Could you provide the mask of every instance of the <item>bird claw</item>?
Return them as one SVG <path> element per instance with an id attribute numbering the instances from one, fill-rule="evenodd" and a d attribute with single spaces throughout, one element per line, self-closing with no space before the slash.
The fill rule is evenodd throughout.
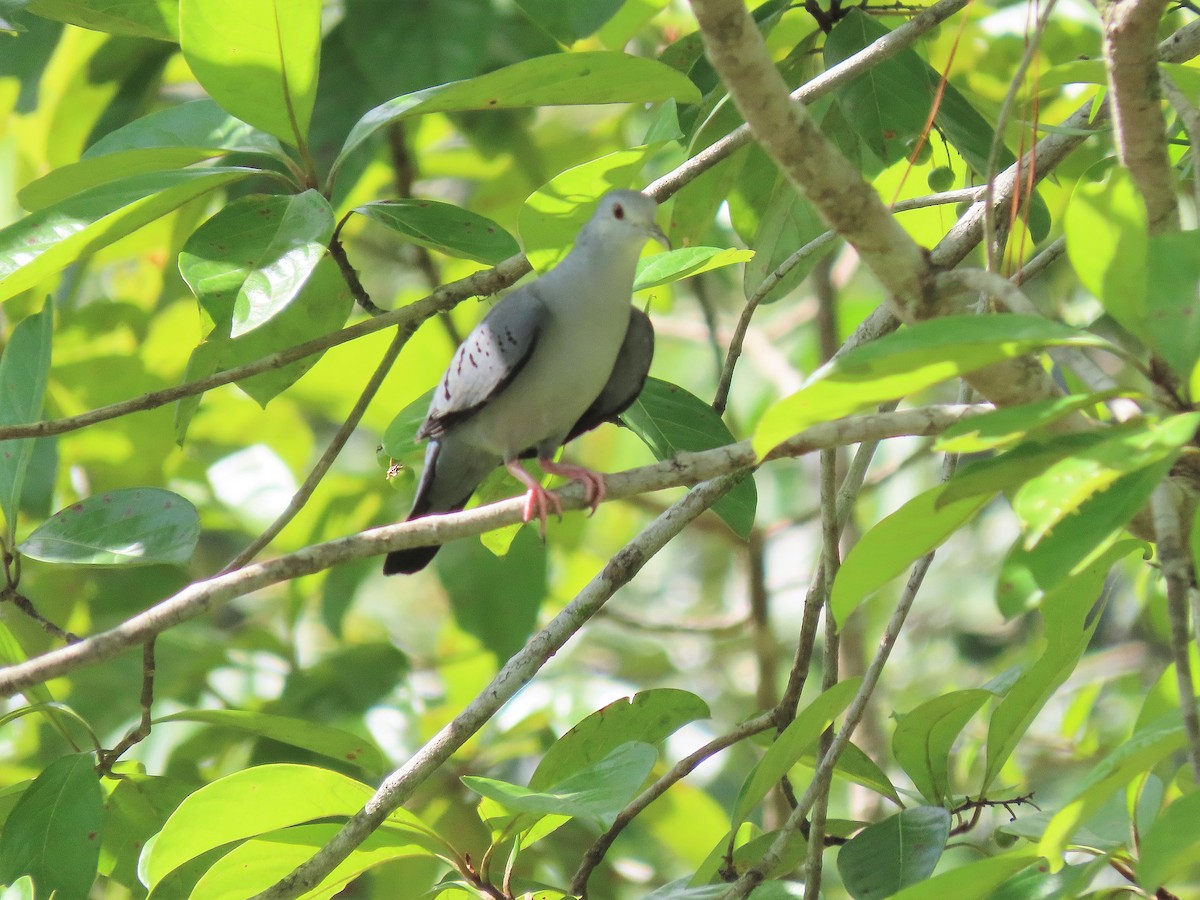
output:
<path id="1" fill-rule="evenodd" d="M 561 499 L 554 493 L 537 484 L 536 488 L 531 486 L 527 493 L 522 517 L 524 523 L 528 524 L 534 517 L 534 510 L 536 506 L 539 522 L 539 534 L 543 541 L 545 540 L 548 510 L 552 509 L 560 522 L 562 518 L 562 508 Z"/>

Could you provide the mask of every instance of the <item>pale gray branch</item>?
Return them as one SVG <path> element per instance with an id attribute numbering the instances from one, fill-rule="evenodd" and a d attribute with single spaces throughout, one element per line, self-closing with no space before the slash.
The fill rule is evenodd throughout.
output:
<path id="1" fill-rule="evenodd" d="M 0 668 L 0 696 L 8 696 L 43 681 L 107 660 L 151 637 L 243 595 L 286 580 L 312 574 L 339 563 L 376 556 L 392 550 L 433 544 L 478 534 L 520 521 L 524 498 L 516 497 L 487 506 L 380 527 L 305 548 L 289 555 L 193 583 L 176 594 L 111 629 L 13 666 Z M 888 415 L 864 415 L 821 424 L 801 432 L 772 451 L 768 459 L 797 456 L 835 446 L 908 435 L 932 436 L 964 418 L 990 410 L 988 404 L 964 405 L 954 404 L 914 409 Z M 652 491 L 693 484 L 751 468 L 758 463 L 749 440 L 705 452 L 682 454 L 670 460 L 607 477 L 608 501 Z M 564 509 L 581 509 L 587 506 L 578 485 L 562 490 Z"/>

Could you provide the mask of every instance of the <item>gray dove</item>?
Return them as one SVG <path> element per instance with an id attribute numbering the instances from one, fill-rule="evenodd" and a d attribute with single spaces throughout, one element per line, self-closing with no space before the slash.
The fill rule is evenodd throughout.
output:
<path id="1" fill-rule="evenodd" d="M 462 509 L 483 479 L 500 463 L 527 488 L 523 519 L 527 524 L 537 512 L 543 535 L 549 510 L 561 515 L 561 500 L 525 471 L 518 459 L 535 456 L 542 471 L 580 482 L 593 513 L 605 496 L 604 475 L 579 466 L 555 462 L 552 456 L 566 442 L 623 412 L 640 394 L 650 365 L 654 339 L 649 317 L 629 305 L 637 261 L 648 238 L 671 246 L 655 221 L 656 201 L 638 191 L 618 190 L 604 195 L 570 252 L 556 268 L 505 296 L 459 346 L 436 390 L 416 438 L 429 440 L 423 471 L 408 519 Z M 390 552 L 384 561 L 384 574 L 413 573 L 427 566 L 440 547 L 426 546 Z"/>

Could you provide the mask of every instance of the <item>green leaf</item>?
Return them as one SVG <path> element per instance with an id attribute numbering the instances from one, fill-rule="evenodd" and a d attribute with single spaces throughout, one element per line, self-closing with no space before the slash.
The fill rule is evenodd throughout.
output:
<path id="1" fill-rule="evenodd" d="M 1174 459 L 1182 447 L 1191 440 L 1200 424 L 1200 414 L 1190 413 L 1171 417 L 1161 421 L 1148 421 L 1130 429 L 1114 429 L 1109 437 L 1090 446 L 1085 452 L 1068 456 L 1050 467 L 1045 473 L 1027 482 L 1013 497 L 1013 507 L 1026 529 L 1024 548 L 1030 549 L 1066 517 L 1076 512 L 1082 503 L 1097 493 L 1107 489 L 1129 472 Z"/>
<path id="2" fill-rule="evenodd" d="M 929 117 L 936 82 L 930 84 L 928 68 L 913 51 L 882 60 L 858 77 L 840 86 L 835 94 L 847 117 L 872 153 L 889 164 L 905 158 L 908 142 L 922 132 Z M 887 30 L 859 10 L 851 10 L 828 34 L 824 48 L 825 65 L 831 67 L 871 45 Z"/>
<path id="3" fill-rule="evenodd" d="M 746 297 L 750 298 L 760 291 L 765 281 L 790 257 L 800 248 L 810 244 L 829 229 L 807 200 L 799 195 L 791 184 L 782 176 L 778 176 L 753 240 L 754 257 L 745 268 L 743 288 Z M 837 245 L 836 241 L 828 241 L 790 269 L 787 274 L 768 290 L 764 299 L 767 303 L 776 301 L 796 288 L 825 256 Z"/>
<path id="4" fill-rule="evenodd" d="M 896 715 L 897 723 L 892 742 L 893 757 L 929 803 L 940 805 L 952 803 L 954 794 L 949 775 L 949 754 L 963 728 L 993 694 L 980 688 L 951 692 L 924 702 L 910 712 Z"/>
<path id="5" fill-rule="evenodd" d="M 651 377 L 637 400 L 621 417 L 621 421 L 639 437 L 659 460 L 672 459 L 681 452 L 696 452 L 735 443 L 735 439 L 724 423 L 711 407 L 679 386 Z M 711 508 L 740 537 L 747 539 L 753 527 L 757 503 L 757 494 L 752 475 L 740 483 Z"/>
<path id="6" fill-rule="evenodd" d="M 249 839 L 215 862 L 196 884 L 189 900 L 222 900 L 255 894 L 271 886 L 310 858 L 333 838 L 341 826 L 326 824 L 296 826 Z M 408 840 L 385 826 L 367 837 L 315 887 L 302 895 L 309 900 L 321 900 L 334 897 L 365 872 L 384 863 L 415 857 L 435 858 L 430 849 Z M 421 890 L 432 886 L 419 886 L 405 882 L 405 889 Z"/>
<path id="7" fill-rule="evenodd" d="M 26 210 L 37 211 L 99 185 L 137 174 L 185 167 L 194 163 L 231 153 L 277 159 L 286 157 L 276 139 L 232 117 L 210 99 L 187 102 L 148 114 L 106 135 L 86 150 L 80 161 L 57 168 L 21 189 L 17 196 Z"/>
<path id="8" fill-rule="evenodd" d="M 209 95 L 231 114 L 295 147 L 304 147 L 316 93 L 320 52 L 321 0 L 261 0 L 250 5 L 234 0 L 179 0 L 180 45 L 190 69 Z"/>
<path id="9" fill-rule="evenodd" d="M 893 896 L 901 889 L 925 880 L 931 875 L 945 847 L 949 834 L 951 819 L 950 813 L 942 807 L 922 806 L 904 810 L 866 828 L 842 847 L 838 854 L 837 865 L 847 892 L 856 900 L 876 900 Z"/>
<path id="10" fill-rule="evenodd" d="M 103 797 L 91 754 L 79 753 L 60 758 L 47 765 L 21 796 L 5 824 L 0 840 L 0 884 L 10 884 L 22 875 L 30 875 L 40 897 L 55 896 L 56 900 L 86 900 L 96 875 L 100 848 L 100 832 L 103 820 Z"/>
<path id="11" fill-rule="evenodd" d="M 0 426 L 28 424 L 38 421 L 42 415 L 43 401 L 48 381 L 51 359 L 51 339 L 53 331 L 53 302 L 48 298 L 41 313 L 29 316 L 18 323 L 0 355 Z M 10 539 L 16 530 L 17 518 L 25 477 L 34 447 L 34 438 L 0 441 L 0 510 L 7 524 L 7 531 Z"/>
<path id="12" fill-rule="evenodd" d="M 1109 489 L 1090 498 L 1031 549 L 1026 549 L 1020 541 L 1012 549 L 1002 565 L 997 591 L 997 605 L 1006 617 L 1012 618 L 1037 605 L 1042 596 L 1056 587 L 1067 577 L 1077 573 L 1112 546 L 1118 532 L 1144 505 L 1170 468 L 1168 460 L 1122 477 Z M 1147 546 L 1135 541 L 1137 547 Z"/>
<path id="13" fill-rule="evenodd" d="M 635 292 L 678 281 L 700 273 L 745 262 L 755 257 L 753 251 L 733 248 L 725 249 L 710 247 L 688 247 L 657 254 L 643 260 L 639 265 L 633 289 Z"/>
<path id="14" fill-rule="evenodd" d="M 394 417 L 385 430 L 382 442 L 383 452 L 390 458 L 408 462 L 421 460 L 425 452 L 425 440 L 416 440 L 416 434 L 427 413 L 435 388 L 431 388 L 410 403 Z"/>
<path id="15" fill-rule="evenodd" d="M 763 456 L 790 436 L 814 424 L 849 415 L 916 392 L 999 361 L 1053 346 L 1102 346 L 1105 342 L 1094 336 L 1039 317 L 1008 315 L 949 316 L 915 324 L 836 358 L 812 375 L 805 387 L 771 406 L 760 420 L 754 439 L 755 452 Z"/>
<path id="16" fill-rule="evenodd" d="M 580 818 L 607 829 L 641 787 L 657 759 L 657 751 L 646 743 L 628 742 L 616 747 L 595 764 L 539 792 L 504 782 L 477 776 L 463 776 L 461 780 L 468 788 L 514 812 L 527 812 Z"/>
<path id="17" fill-rule="evenodd" d="M 178 34 L 178 0 L 75 0 L 27 0 L 23 7 L 28 11 L 45 18 L 115 35 L 150 38 L 175 42 Z"/>
<path id="18" fill-rule="evenodd" d="M 0 900 L 36 900 L 35 887 L 32 879 L 28 876 L 22 876 L 10 885 L 0 888 Z"/>
<path id="19" fill-rule="evenodd" d="M 821 734 L 850 703 L 861 684 L 861 677 L 853 677 L 839 682 L 817 697 L 803 709 L 774 741 L 756 765 L 740 791 L 731 819 L 731 830 L 736 830 L 768 793 L 817 741 Z"/>
<path id="20" fill-rule="evenodd" d="M 834 775 L 867 788 L 889 799 L 899 807 L 904 805 L 892 782 L 878 765 L 854 743 L 849 742 L 835 764 Z M 815 770 L 817 763 L 817 755 L 815 749 L 811 749 L 802 756 L 799 764 Z"/>
<path id="21" fill-rule="evenodd" d="M 177 494 L 163 489 L 147 487 L 115 490 L 87 498 L 57 513 L 34 531 L 18 548 L 26 556 L 47 562 L 105 566 L 186 565 L 190 560 L 200 534 L 199 515 L 190 502 Z"/>
<path id="22" fill-rule="evenodd" d="M 892 895 L 892 900 L 945 900 L 950 897 L 956 900 L 984 900 L 993 896 L 993 891 L 1013 875 L 1038 861 L 1037 855 L 1032 853 L 1009 854 L 974 861 L 939 874 L 905 888 Z M 1065 897 L 1065 894 L 1038 894 L 1029 896 L 1026 900 L 1049 900 L 1053 897 Z"/>
<path id="23" fill-rule="evenodd" d="M 372 202 L 356 207 L 357 212 L 398 232 L 420 246 L 449 255 L 495 265 L 520 252 L 520 247 L 512 236 L 494 221 L 454 205 L 428 200 L 406 199 Z"/>
<path id="24" fill-rule="evenodd" d="M 1041 433 L 1046 427 L 1079 410 L 1086 410 L 1114 397 L 1124 395 L 1119 389 L 1094 394 L 1065 396 L 1012 407 L 1000 408 L 954 424 L 935 440 L 935 451 L 951 453 L 974 453 L 1009 447 L 1031 433 Z"/>
<path id="25" fill-rule="evenodd" d="M 1162 358 L 1179 377 L 1185 378 L 1200 360 L 1200 317 L 1197 313 L 1200 278 L 1200 234 L 1194 231 L 1169 232 L 1151 236 L 1147 247 L 1146 294 L 1149 299 L 1147 312 L 1150 348 Z"/>
<path id="26" fill-rule="evenodd" d="M 0 231 L 0 301 L 6 300 L 35 285 L 80 259 L 176 209 L 190 200 L 256 173 L 253 169 L 228 167 L 144 173 L 101 185 L 31 214 Z"/>
<path id="27" fill-rule="evenodd" d="M 387 761 L 372 741 L 342 729 L 303 719 L 258 712 L 230 709 L 195 709 L 159 717 L 154 720 L 155 725 L 176 721 L 199 722 L 232 729 L 304 749 L 353 765 L 368 773 L 377 774 L 387 768 Z"/>
<path id="28" fill-rule="evenodd" d="M 353 305 L 353 298 L 335 263 L 327 255 L 322 257 L 295 299 L 265 324 L 236 338 L 225 338 L 215 328 L 193 352 L 185 378 L 192 380 L 224 368 L 234 367 L 327 334 L 342 327 Z M 320 360 L 322 354 L 318 353 L 277 369 L 272 369 L 237 382 L 238 387 L 263 406 L 298 380 Z M 179 402 L 176 415 L 176 437 L 181 444 L 192 416 L 200 404 L 200 396 L 195 396 Z"/>
<path id="29" fill-rule="evenodd" d="M 367 113 L 352 129 L 334 165 L 335 171 L 349 155 L 379 129 L 407 118 L 428 113 L 489 109 L 509 109 L 544 106 L 660 102 L 672 97 L 682 103 L 699 102 L 699 92 L 685 76 L 654 60 L 604 51 L 557 54 L 525 60 L 472 79 L 440 85 L 390 100 Z"/>
<path id="30" fill-rule="evenodd" d="M 1200 849 L 1200 792 L 1193 792 L 1176 799 L 1160 812 L 1148 830 L 1141 831 L 1139 845 L 1140 855 L 1136 870 L 1139 883 L 1149 892 L 1153 892 L 1168 882 L 1194 868 Z"/>
<path id="31" fill-rule="evenodd" d="M 624 4 L 624 0 L 589 0 L 585 3 L 556 0 L 516 0 L 516 5 L 533 21 L 563 44 L 570 45 L 583 38 L 591 36 L 613 17 Z"/>
<path id="32" fill-rule="evenodd" d="M 1064 222 L 1068 258 L 1081 282 L 1103 305 L 1105 309 L 1119 324 L 1144 343 L 1151 343 L 1146 272 L 1149 261 L 1148 219 L 1143 197 L 1127 170 L 1106 161 L 1096 166 L 1078 182 L 1068 205 Z"/>
<path id="33" fill-rule="evenodd" d="M 591 714 L 556 741 L 542 758 L 530 780 L 530 787 L 536 790 L 544 788 L 593 765 L 617 747 L 631 741 L 655 745 L 688 723 L 710 717 L 711 713 L 704 701 L 692 693 L 678 689 L 660 688 L 640 692 L 632 696 L 615 701 Z"/>
<path id="34" fill-rule="evenodd" d="M 187 797 L 170 817 L 142 860 L 142 869 L 151 889 L 178 866 L 212 849 L 234 841 L 317 819 L 354 815 L 374 792 L 370 787 L 332 771 L 302 765 L 276 764 L 247 768 L 206 785 Z M 445 849 L 445 845 L 413 814 L 399 808 L 390 815 L 384 826 L 407 833 L 411 840 Z"/>
<path id="35" fill-rule="evenodd" d="M 284 311 L 296 299 L 325 253 L 335 225 L 333 212 L 327 200 L 314 189 L 295 195 L 254 195 L 236 200 L 217 213 L 191 235 L 179 257 L 179 270 L 222 335 L 236 339 L 259 328 Z"/>
<path id="36" fill-rule="evenodd" d="M 1117 791 L 1124 788 L 1163 759 L 1186 745 L 1186 734 L 1179 713 L 1173 713 L 1137 731 L 1084 776 L 1072 799 L 1053 816 L 1037 848 L 1039 853 L 1050 861 L 1053 869 L 1061 868 L 1064 854 L 1075 831 Z"/>
<path id="37" fill-rule="evenodd" d="M 973 495 L 947 502 L 942 499 L 948 486 L 940 485 L 915 497 L 871 528 L 853 547 L 836 574 L 830 597 L 830 610 L 839 627 L 866 597 L 901 573 L 912 563 L 940 545 L 960 527 L 976 515 L 991 499 L 992 493 Z"/>
<path id="38" fill-rule="evenodd" d="M 1102 590 L 1109 570 L 1121 558 L 1129 553 L 1134 542 L 1121 542 L 1079 573 L 1070 577 L 1045 596 L 1041 608 L 1044 625 L 1044 649 L 1007 692 L 993 712 L 989 725 L 985 774 L 979 791 L 986 792 L 997 777 L 1036 715 L 1074 670 L 1100 620 L 1099 610 L 1103 605 Z"/>
<path id="39" fill-rule="evenodd" d="M 167 818 L 196 785 L 185 778 L 145 775 L 135 772 L 123 772 L 108 794 L 105 803 L 105 822 L 102 834 L 100 861 L 100 872 L 113 880 L 125 884 L 137 884 L 137 868 L 139 859 L 146 842 L 159 832 Z"/>

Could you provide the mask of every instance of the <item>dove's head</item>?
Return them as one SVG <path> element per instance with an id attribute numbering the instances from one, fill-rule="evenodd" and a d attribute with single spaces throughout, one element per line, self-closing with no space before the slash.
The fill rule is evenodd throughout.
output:
<path id="1" fill-rule="evenodd" d="M 603 196 L 586 228 L 589 232 L 603 239 L 634 243 L 640 248 L 648 239 L 653 239 L 669 249 L 670 242 L 655 220 L 658 203 L 654 199 L 640 192 L 631 190 L 613 190 Z"/>

